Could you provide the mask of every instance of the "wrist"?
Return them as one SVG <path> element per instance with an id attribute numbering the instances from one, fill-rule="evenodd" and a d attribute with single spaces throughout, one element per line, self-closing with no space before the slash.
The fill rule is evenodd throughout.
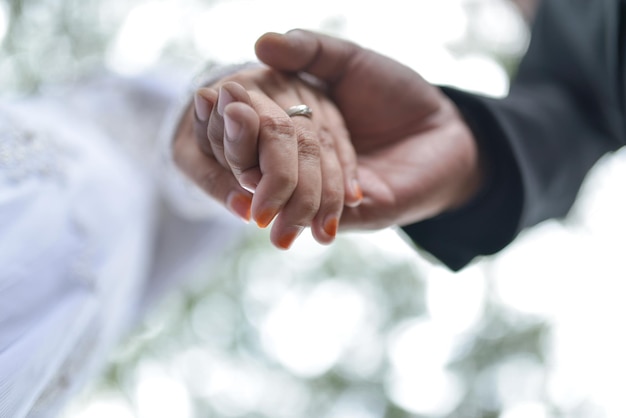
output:
<path id="1" fill-rule="evenodd" d="M 451 180 L 451 187 L 442 212 L 458 210 L 474 200 L 486 187 L 489 170 L 488 158 L 468 123 L 454 103 L 447 99 L 444 121 L 448 134 L 455 138 L 456 157 L 454 161 L 455 168 L 451 172 L 454 176 Z"/>

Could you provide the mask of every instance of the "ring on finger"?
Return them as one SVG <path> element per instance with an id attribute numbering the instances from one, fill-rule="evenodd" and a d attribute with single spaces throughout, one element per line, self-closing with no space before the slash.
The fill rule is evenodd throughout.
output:
<path id="1" fill-rule="evenodd" d="M 305 116 L 303 117 L 311 118 L 313 113 L 312 109 L 308 106 L 304 104 L 302 104 L 298 105 L 292 106 L 285 110 L 285 111 L 289 117 L 300 116 Z"/>

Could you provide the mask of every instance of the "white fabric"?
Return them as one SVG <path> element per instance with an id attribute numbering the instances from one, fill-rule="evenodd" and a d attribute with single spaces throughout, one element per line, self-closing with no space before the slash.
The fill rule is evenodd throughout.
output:
<path id="1" fill-rule="evenodd" d="M 102 365 L 105 355 L 148 304 L 184 275 L 199 260 L 219 256 L 239 230 L 240 222 L 205 197 L 201 201 L 203 215 L 187 220 L 175 205 L 185 206 L 190 193 L 182 181 L 164 193 L 159 176 L 167 176 L 172 167 L 159 166 L 155 142 L 168 109 L 180 95 L 183 85 L 175 79 L 154 76 L 135 80 L 125 80 L 108 74 L 67 89 L 55 89 L 35 99 L 0 104 L 0 303 L 0 417 L 54 417 L 71 394 Z M 174 206 L 164 204 L 163 195 L 173 196 Z"/>

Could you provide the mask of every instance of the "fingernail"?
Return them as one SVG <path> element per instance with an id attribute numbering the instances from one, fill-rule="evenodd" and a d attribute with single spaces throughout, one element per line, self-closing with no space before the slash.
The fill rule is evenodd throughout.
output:
<path id="1" fill-rule="evenodd" d="M 282 249 L 286 250 L 289 249 L 297 237 L 300 235 L 304 228 L 300 226 L 289 227 L 277 240 L 277 246 Z"/>
<path id="2" fill-rule="evenodd" d="M 237 140 L 240 138 L 241 128 L 241 124 L 232 120 L 232 118 L 227 115 L 224 115 L 224 124 L 226 136 L 227 140 Z"/>
<path id="3" fill-rule="evenodd" d="M 239 192 L 231 192 L 228 197 L 226 203 L 229 210 L 238 216 L 246 222 L 250 222 L 251 212 L 251 205 L 252 201 L 250 197 Z"/>
<path id="4" fill-rule="evenodd" d="M 218 113 L 222 116 L 224 115 L 224 110 L 227 105 L 233 102 L 234 102 L 234 98 L 230 92 L 222 86 L 219 91 L 219 95 L 217 105 L 217 109 Z"/>
<path id="5" fill-rule="evenodd" d="M 306 32 L 302 30 L 298 29 L 294 29 L 289 31 L 285 33 L 285 36 L 292 40 L 294 40 L 297 42 L 303 41 L 307 39 L 308 37 Z"/>
<path id="6" fill-rule="evenodd" d="M 260 181 L 261 175 L 260 170 L 256 169 L 250 169 L 245 171 L 240 175 L 239 180 L 241 186 L 249 192 L 254 193 Z"/>
<path id="7" fill-rule="evenodd" d="M 200 94 L 201 93 L 196 92 L 194 96 L 195 113 L 197 117 L 201 122 L 205 122 L 209 120 L 210 115 L 213 105 L 212 103 Z"/>
<path id="8" fill-rule="evenodd" d="M 346 204 L 347 206 L 354 207 L 358 206 L 362 201 L 363 199 L 363 193 L 359 183 L 358 180 L 354 179 L 351 183 L 351 193 L 355 200 Z"/>
<path id="9" fill-rule="evenodd" d="M 336 235 L 338 227 L 338 219 L 336 216 L 332 215 L 326 219 L 323 225 L 323 229 L 326 234 L 334 238 Z"/>
<path id="10" fill-rule="evenodd" d="M 256 220 L 257 225 L 261 228 L 266 228 L 271 222 L 275 216 L 276 214 L 276 210 L 272 209 L 264 209 L 257 215 L 255 220 Z"/>

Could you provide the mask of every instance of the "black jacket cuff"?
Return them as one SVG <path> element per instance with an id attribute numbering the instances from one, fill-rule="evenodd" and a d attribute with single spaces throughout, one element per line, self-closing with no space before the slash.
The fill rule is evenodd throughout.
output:
<path id="1" fill-rule="evenodd" d="M 460 270 L 477 256 L 493 254 L 504 247 L 513 240 L 518 233 L 523 203 L 523 190 L 519 170 L 507 141 L 503 140 L 504 132 L 497 119 L 490 110 L 489 99 L 443 86 L 442 91 L 455 103 L 471 129 L 488 164 L 487 177 L 484 187 L 474 198 L 463 207 L 420 222 L 402 226 L 402 230 L 409 236 L 414 243 L 434 256 L 452 270 Z"/>

